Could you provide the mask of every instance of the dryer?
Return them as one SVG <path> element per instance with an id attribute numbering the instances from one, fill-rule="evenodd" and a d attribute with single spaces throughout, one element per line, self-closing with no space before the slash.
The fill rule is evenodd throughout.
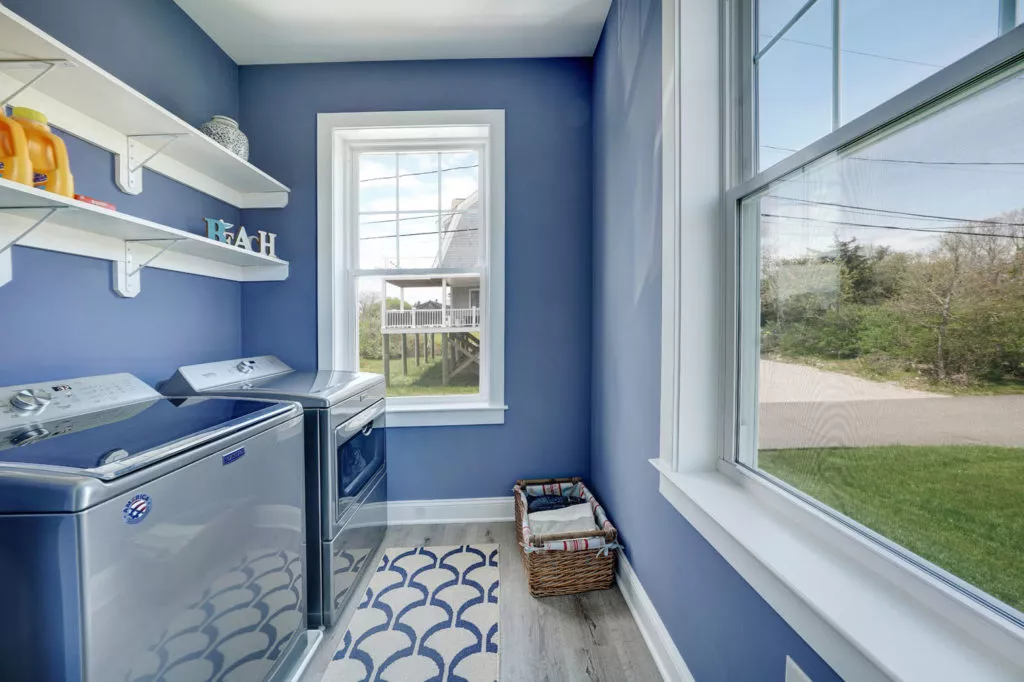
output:
<path id="1" fill-rule="evenodd" d="M 297 401 L 305 410 L 307 537 L 308 564 L 311 568 L 308 609 L 311 627 L 333 627 L 353 595 L 352 590 L 370 563 L 387 530 L 387 492 L 385 383 L 382 375 L 339 371 L 298 372 L 274 356 L 262 356 L 180 367 L 174 375 L 157 387 L 167 395 L 245 397 Z"/>
<path id="2" fill-rule="evenodd" d="M 261 400 L 220 399 L 178 406 L 129 373 L 0 388 L 0 608 L 5 624 L 0 641 L 0 678 L 8 682 L 97 682 L 178 679 L 200 682 L 231 679 L 294 680 L 301 674 L 323 633 L 306 631 L 302 414 L 299 405 Z"/>

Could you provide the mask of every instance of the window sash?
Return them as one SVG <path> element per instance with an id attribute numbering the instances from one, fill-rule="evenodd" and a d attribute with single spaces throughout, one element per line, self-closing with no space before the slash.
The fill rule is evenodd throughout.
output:
<path id="1" fill-rule="evenodd" d="M 856 522 L 793 487 L 757 470 L 758 432 L 758 389 L 760 266 L 759 217 L 743 215 L 742 202 L 777 181 L 826 156 L 851 145 L 862 142 L 934 106 L 946 104 L 968 94 L 976 86 L 1024 59 L 1024 25 L 1013 28 L 994 40 L 771 167 L 735 183 L 726 191 L 723 203 L 723 222 L 726 262 L 726 337 L 730 350 L 724 369 L 729 395 L 721 456 L 724 465 L 743 469 L 837 521 L 841 525 L 938 580 L 989 612 L 995 612 L 1018 627 L 1024 627 L 1019 614 L 1005 610 L 996 600 L 969 583 L 923 559 L 889 539 Z M 739 133 L 736 137 L 741 143 L 730 147 L 726 134 L 726 154 L 736 168 L 751 169 L 744 159 L 757 159 L 756 120 L 757 85 L 753 61 L 745 60 L 741 69 L 732 72 L 725 91 L 744 92 L 752 98 L 755 121 L 749 134 Z M 739 21 L 739 30 L 747 33 L 741 44 L 756 40 L 755 21 Z M 742 3 L 752 16 L 756 0 Z M 745 122 L 736 120 L 734 111 L 730 123 L 734 130 Z M 756 210 L 757 201 L 748 202 Z"/>
<path id="2" fill-rule="evenodd" d="M 749 121 L 744 122 L 753 126 L 744 137 L 743 153 L 745 162 L 749 159 L 754 173 L 759 166 L 759 124 L 757 111 L 759 100 L 758 86 L 759 81 L 758 66 L 760 61 L 811 8 L 819 2 L 831 4 L 831 40 L 832 56 L 831 93 L 832 117 L 831 126 L 833 133 L 847 127 L 856 120 L 844 125 L 841 120 L 842 88 L 842 11 L 842 0 L 807 0 L 781 28 L 768 44 L 758 50 L 759 23 L 758 18 L 759 0 L 741 0 L 738 15 L 731 17 L 732 26 L 739 28 L 735 31 L 727 31 L 726 42 L 728 58 L 736 58 L 741 64 L 743 89 L 738 91 L 741 96 L 732 102 L 738 101 L 740 109 L 748 97 L 751 104 L 747 109 Z M 999 40 L 1014 31 L 1022 8 L 1018 7 L 1022 0 L 998 0 Z M 930 80 L 958 63 L 954 63 L 925 80 Z M 959 61 L 970 59 L 975 53 L 971 53 Z M 793 157 L 789 157 L 779 163 L 785 163 Z M 984 50 L 989 46 L 982 46 L 978 51 Z M 735 45 L 730 47 L 729 37 Z M 891 102 L 902 96 L 897 95 Z"/>
<path id="3" fill-rule="evenodd" d="M 487 142 L 479 139 L 467 140 L 441 141 L 430 144 L 419 141 L 396 140 L 383 143 L 348 144 L 347 150 L 350 156 L 346 161 L 348 186 L 347 190 L 352 200 L 348 202 L 344 221 L 348 247 L 344 251 L 344 267 L 348 276 L 426 274 L 479 274 L 483 280 L 486 275 L 490 252 L 489 245 L 491 228 L 488 211 L 490 198 L 487 193 L 489 175 L 488 170 Z M 416 152 L 453 152 L 458 151 L 473 151 L 477 153 L 479 161 L 477 172 L 478 213 L 482 227 L 479 268 L 359 268 L 360 247 L 359 218 L 363 215 L 391 215 L 414 214 L 426 217 L 435 214 L 455 213 L 442 206 L 443 196 L 441 188 L 442 170 L 438 167 L 438 207 L 424 210 L 400 210 L 396 196 L 396 209 L 392 211 L 362 211 L 359 202 L 359 184 L 358 159 L 362 154 Z M 398 262 L 401 265 L 399 237 Z M 444 234 L 438 229 L 439 241 Z M 396 177 L 401 174 L 396 166 Z M 396 193 L 400 190 L 396 180 Z"/>
<path id="4" fill-rule="evenodd" d="M 351 143 L 344 146 L 344 163 L 347 170 L 345 191 L 348 197 L 344 218 L 343 276 L 348 286 L 351 313 L 348 328 L 352 337 L 349 353 L 352 366 L 359 368 L 359 339 L 358 300 L 360 279 L 411 276 L 449 276 L 470 275 L 479 277 L 481 301 L 489 301 L 491 240 L 493 227 L 490 218 L 490 197 L 488 193 L 490 178 L 490 146 L 488 140 L 476 138 L 429 141 L 418 139 L 398 139 L 381 142 Z M 474 151 L 478 154 L 479 164 L 477 175 L 478 210 L 482 228 L 479 266 L 475 268 L 359 268 L 360 251 L 359 221 L 360 215 L 379 214 L 398 215 L 408 213 L 423 215 L 445 214 L 440 186 L 438 187 L 438 209 L 399 211 L 397 202 L 395 211 L 361 211 L 359 201 L 359 179 L 358 159 L 361 154 L 416 152 L 449 152 Z M 492 386 L 490 371 L 493 349 L 490 306 L 481 306 L 480 322 L 481 334 L 478 393 L 465 395 L 396 396 L 388 399 L 401 405 L 449 405 L 490 403 Z M 438 181 L 440 185 L 442 169 L 438 166 Z M 443 232 L 439 231 L 439 239 L 443 239 Z"/>

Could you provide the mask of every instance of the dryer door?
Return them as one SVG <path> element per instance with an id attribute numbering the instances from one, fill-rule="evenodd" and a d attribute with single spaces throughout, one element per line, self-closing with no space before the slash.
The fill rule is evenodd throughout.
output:
<path id="1" fill-rule="evenodd" d="M 381 400 L 338 427 L 334 430 L 330 454 L 327 458 L 328 470 L 323 480 L 327 487 L 324 497 L 330 507 L 326 516 L 333 523 L 325 524 L 326 540 L 333 538 L 354 502 L 386 460 L 386 417 L 384 409 L 385 403 Z"/>

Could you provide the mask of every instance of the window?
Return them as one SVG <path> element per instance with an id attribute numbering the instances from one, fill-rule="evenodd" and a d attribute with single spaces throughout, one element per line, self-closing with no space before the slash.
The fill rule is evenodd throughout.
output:
<path id="1" fill-rule="evenodd" d="M 754 59 L 758 97 L 758 169 L 764 169 L 942 69 L 1016 25 L 1016 7 L 1010 0 L 944 0 L 935 3 L 918 0 L 859 0 L 850 3 L 837 0 L 756 0 L 757 24 Z"/>
<path id="2" fill-rule="evenodd" d="M 736 460 L 762 474 L 1017 626 L 1024 625 L 1024 454 L 1024 203 L 1019 184 L 1024 178 L 1024 66 L 1017 64 L 992 72 L 983 80 L 952 88 L 936 102 L 880 125 L 876 131 L 739 197 L 739 420 Z M 954 31 L 955 3 L 943 3 L 936 15 L 935 41 L 948 43 L 927 59 L 952 61 L 985 36 L 964 17 Z M 860 93 L 865 107 L 907 85 L 882 79 Z M 995 10 L 972 2 L 970 7 L 995 22 Z M 813 18 L 814 6 L 790 30 Z"/>
<path id="3" fill-rule="evenodd" d="M 720 4 L 682 0 L 663 3 L 663 80 L 662 379 L 659 491 L 843 679 L 1024 679 L 1024 580 L 1019 569 L 1024 549 L 1024 420 L 1014 408 L 1024 397 L 1024 262 L 1024 130 L 1018 113 L 1024 103 L 1024 29 L 1017 25 L 1016 2 L 897 2 L 875 22 L 877 46 L 852 41 L 865 27 L 872 2 L 760 0 Z M 934 72 L 901 80 L 883 75 L 858 82 L 849 50 L 936 64 Z M 787 140 L 769 168 L 762 146 L 769 132 Z M 908 26 L 911 9 L 920 14 L 920 26 L 895 41 L 894 27 Z M 776 49 L 806 49 L 803 59 Z M 714 79 L 694 64 L 720 69 Z"/>
<path id="4" fill-rule="evenodd" d="M 397 413 L 397 425 L 500 423 L 503 419 L 503 117 L 500 112 L 405 112 L 394 114 L 321 114 L 321 203 L 321 243 L 330 235 L 334 260 L 321 275 L 321 365 L 385 374 L 390 412 Z M 326 303 L 324 289 L 338 294 Z"/>

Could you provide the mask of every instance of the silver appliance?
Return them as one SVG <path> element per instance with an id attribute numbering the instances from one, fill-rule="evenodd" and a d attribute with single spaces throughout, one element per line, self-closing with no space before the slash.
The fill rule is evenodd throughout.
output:
<path id="1" fill-rule="evenodd" d="M 310 627 L 333 627 L 352 595 L 352 589 L 379 546 L 387 529 L 387 498 L 385 384 L 382 375 L 338 371 L 298 372 L 272 355 L 182 367 L 158 388 L 167 395 L 250 397 L 299 402 L 305 409 L 308 566 L 319 567 L 319 576 L 312 572 L 308 588 Z"/>
<path id="2" fill-rule="evenodd" d="M 4 682 L 97 682 L 157 680 L 293 680 L 303 671 L 323 633 L 306 631 L 303 512 L 303 442 L 301 410 L 293 403 L 222 399 L 179 407 L 129 373 L 0 388 L 0 674 Z"/>

